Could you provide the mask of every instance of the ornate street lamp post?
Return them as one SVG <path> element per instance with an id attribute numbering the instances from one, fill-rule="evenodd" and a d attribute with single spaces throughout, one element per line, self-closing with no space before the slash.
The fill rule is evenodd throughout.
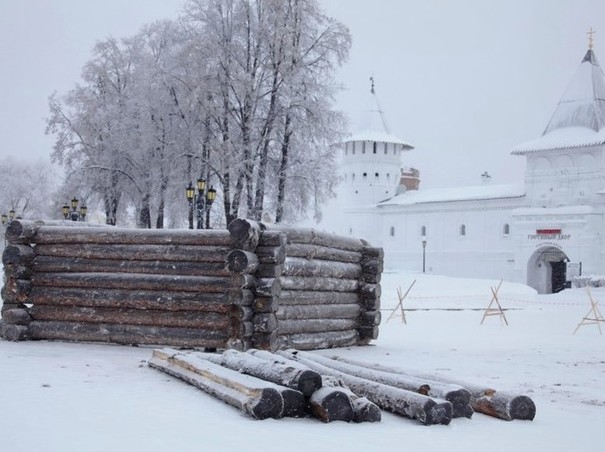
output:
<path id="1" fill-rule="evenodd" d="M 423 274 L 425 273 L 426 265 L 426 251 L 427 239 L 425 234 L 422 238 L 422 251 L 423 249 L 422 256 L 422 270 Z"/>
<path id="2" fill-rule="evenodd" d="M 209 222 L 209 217 L 210 209 L 216 197 L 216 191 L 212 186 L 207 190 L 207 183 L 205 179 L 199 178 L 196 183 L 197 187 L 197 193 L 191 182 L 186 189 L 186 195 L 189 205 L 189 229 L 194 229 L 194 210 L 195 208 L 196 228 L 199 229 L 204 229 L 204 212 L 206 215 L 206 229 L 210 229 Z"/>

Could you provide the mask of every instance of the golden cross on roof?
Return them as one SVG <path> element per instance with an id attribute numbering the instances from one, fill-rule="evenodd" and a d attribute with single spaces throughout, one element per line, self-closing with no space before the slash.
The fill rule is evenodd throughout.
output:
<path id="1" fill-rule="evenodd" d="M 588 35 L 588 48 L 591 49 L 593 48 L 594 42 L 594 38 L 593 36 L 596 32 L 591 27 L 589 32 L 585 33 Z"/>

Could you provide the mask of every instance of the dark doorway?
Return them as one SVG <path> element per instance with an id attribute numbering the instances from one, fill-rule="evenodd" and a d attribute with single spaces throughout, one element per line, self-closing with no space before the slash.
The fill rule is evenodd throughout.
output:
<path id="1" fill-rule="evenodd" d="M 565 289 L 566 281 L 566 261 L 560 261 L 558 262 L 550 262 L 552 270 L 551 275 L 552 293 L 557 293 Z"/>

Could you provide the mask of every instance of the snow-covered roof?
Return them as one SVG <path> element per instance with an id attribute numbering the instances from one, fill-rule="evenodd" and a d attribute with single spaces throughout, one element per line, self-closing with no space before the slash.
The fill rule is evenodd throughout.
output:
<path id="1" fill-rule="evenodd" d="M 405 149 L 413 149 L 413 146 L 404 140 L 390 133 L 384 112 L 381 107 L 375 92 L 374 82 L 372 78 L 372 83 L 370 93 L 365 99 L 360 120 L 355 131 L 351 136 L 346 138 L 343 142 L 364 141 L 373 141 L 399 144 Z"/>
<path id="2" fill-rule="evenodd" d="M 525 194 L 525 188 L 523 183 L 516 184 L 496 185 L 486 184 L 474 186 L 456 187 L 425 190 L 412 190 L 401 193 L 380 203 L 379 206 L 400 205 L 410 205 L 426 203 L 478 200 L 499 199 L 523 197 Z"/>
<path id="3" fill-rule="evenodd" d="M 514 148 L 511 154 L 522 155 L 531 152 L 583 147 L 605 144 L 605 76 L 592 49 L 589 49 L 583 59 L 572 80 L 558 104 L 542 136 Z"/>
<path id="4" fill-rule="evenodd" d="M 585 205 L 577 205 L 575 206 L 566 206 L 551 208 L 519 208 L 512 211 L 512 216 L 534 216 L 541 215 L 539 216 L 550 215 L 576 215 L 591 214 L 596 212 L 593 207 Z"/>

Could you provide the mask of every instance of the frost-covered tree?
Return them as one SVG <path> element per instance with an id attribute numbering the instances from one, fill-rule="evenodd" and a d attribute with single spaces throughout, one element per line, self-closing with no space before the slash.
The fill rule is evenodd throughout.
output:
<path id="1" fill-rule="evenodd" d="M 17 161 L 11 158 L 6 158 L 0 161 L 0 213 L 7 214 L 11 210 L 15 212 L 15 216 L 30 219 L 41 219 L 55 216 L 59 211 L 52 212 L 50 195 L 55 189 L 56 182 L 55 171 L 49 163 L 43 160 L 33 162 Z"/>
<path id="2" fill-rule="evenodd" d="M 240 215 L 260 219 L 267 214 L 279 221 L 293 219 L 311 205 L 318 205 L 332 192 L 333 156 L 327 150 L 337 131 L 342 129 L 342 118 L 333 108 L 334 70 L 347 57 L 351 37 L 345 27 L 324 15 L 315 0 L 189 0 L 179 20 L 158 22 L 147 26 L 134 36 L 120 41 L 109 39 L 98 44 L 83 71 L 83 81 L 63 97 L 51 96 L 48 132 L 56 135 L 53 159 L 65 166 L 68 176 L 85 184 L 104 207 L 108 223 L 115 224 L 118 208 L 134 210 L 139 227 L 151 227 L 156 214 L 155 227 L 163 227 L 167 206 L 171 206 L 171 225 L 186 207 L 182 189 L 189 181 L 201 177 L 217 187 L 219 194 L 215 215 L 222 211 L 226 224 Z"/>

